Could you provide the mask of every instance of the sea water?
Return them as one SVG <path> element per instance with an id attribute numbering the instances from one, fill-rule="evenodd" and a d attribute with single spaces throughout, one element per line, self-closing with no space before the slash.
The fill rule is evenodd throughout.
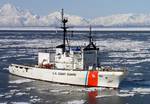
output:
<path id="1" fill-rule="evenodd" d="M 150 37 L 150 33 L 138 32 L 133 33 L 127 32 L 107 32 L 103 33 L 99 32 L 93 32 L 93 35 L 95 43 L 100 49 L 100 64 L 104 66 L 111 66 L 117 68 L 126 68 L 129 73 L 127 77 L 120 83 L 119 89 L 111 89 L 98 87 L 91 87 L 91 88 L 59 84 L 40 81 L 23 78 L 11 75 L 8 72 L 8 66 L 13 63 L 18 64 L 37 64 L 37 56 L 39 51 L 52 51 L 56 45 L 62 44 L 62 33 L 45 32 L 33 31 L 35 32 L 23 31 L 14 32 L 8 31 L 1 31 L 0 34 L 0 104 L 61 104 L 149 104 L 150 94 Z M 82 32 L 80 33 L 68 35 L 70 45 L 80 45 L 84 46 L 84 45 L 88 44 L 88 33 Z"/>

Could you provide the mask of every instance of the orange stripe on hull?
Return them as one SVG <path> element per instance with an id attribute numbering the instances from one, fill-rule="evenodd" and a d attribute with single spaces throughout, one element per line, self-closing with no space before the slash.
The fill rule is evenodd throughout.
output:
<path id="1" fill-rule="evenodd" d="M 97 86 L 98 84 L 98 71 L 89 71 L 88 78 L 88 86 Z"/>

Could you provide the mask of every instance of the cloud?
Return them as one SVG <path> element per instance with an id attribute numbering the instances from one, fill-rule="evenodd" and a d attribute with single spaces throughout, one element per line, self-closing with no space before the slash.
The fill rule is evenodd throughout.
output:
<path id="1" fill-rule="evenodd" d="M 60 22 L 61 18 L 60 18 L 61 16 L 59 12 L 57 12 L 51 13 L 45 16 L 41 16 L 34 14 L 29 11 L 22 10 L 17 8 L 13 5 L 9 4 L 4 4 L 0 9 L 0 26 L 3 27 L 11 27 L 36 26 L 60 26 Z M 91 24 L 91 25 L 96 26 L 150 26 L 150 14 L 135 14 L 129 13 L 131 14 L 120 14 L 109 16 L 102 17 L 98 17 L 94 19 L 88 20 L 79 16 L 72 15 L 66 14 L 65 15 L 69 20 L 68 25 L 79 26 L 87 26 Z"/>

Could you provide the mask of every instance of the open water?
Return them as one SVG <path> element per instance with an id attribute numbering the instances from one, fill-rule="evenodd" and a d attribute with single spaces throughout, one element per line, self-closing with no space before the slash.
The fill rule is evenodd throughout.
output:
<path id="1" fill-rule="evenodd" d="M 37 64 L 37 53 L 40 51 L 50 51 L 52 46 L 53 47 L 56 45 L 61 44 L 61 40 L 62 34 L 57 34 L 50 32 L 10 32 L 4 31 L 0 33 L 0 104 L 149 104 L 150 94 L 150 33 L 141 33 L 143 32 L 138 33 L 116 32 L 118 33 L 106 32 L 107 33 L 94 32 L 94 39 L 101 52 L 100 56 L 101 58 L 101 65 L 117 67 L 126 67 L 129 73 L 127 77 L 121 82 L 119 89 L 97 88 L 89 88 L 67 85 L 58 84 L 28 79 L 15 76 L 8 74 L 8 67 L 11 63 L 26 64 Z M 86 37 L 88 34 L 83 32 L 69 36 L 71 44 L 79 45 L 83 45 L 87 44 L 88 40 Z"/>

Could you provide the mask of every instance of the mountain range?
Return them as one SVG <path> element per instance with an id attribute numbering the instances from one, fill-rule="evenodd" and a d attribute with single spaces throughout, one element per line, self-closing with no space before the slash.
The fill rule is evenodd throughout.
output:
<path id="1" fill-rule="evenodd" d="M 49 14 L 45 16 L 40 16 L 33 13 L 28 10 L 23 10 L 19 8 L 16 8 L 14 5 L 10 4 L 4 4 L 0 9 L 0 26 L 3 27 L 13 27 L 34 26 L 60 26 L 60 22 L 61 18 L 60 12 L 56 12 L 58 11 Z M 150 26 L 150 14 L 136 14 L 131 13 L 127 14 L 118 14 L 107 16 L 103 16 L 97 17 L 93 19 L 87 19 L 79 16 L 67 14 L 64 15 L 69 19 L 69 21 L 68 25 L 77 26 L 88 26 L 90 25 L 95 26 L 112 27 L 118 27 L 137 26 L 135 27 L 144 26 Z"/>

